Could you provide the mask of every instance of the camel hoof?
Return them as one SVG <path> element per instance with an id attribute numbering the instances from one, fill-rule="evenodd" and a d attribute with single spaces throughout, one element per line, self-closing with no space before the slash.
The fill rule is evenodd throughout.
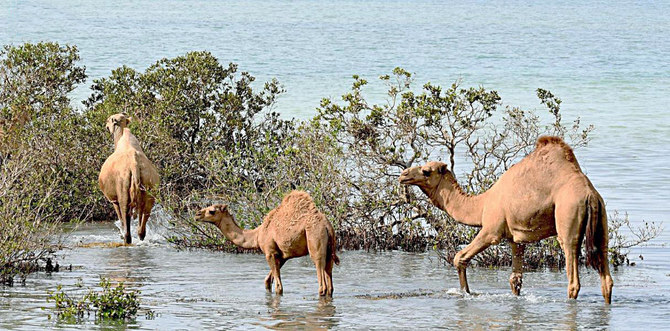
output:
<path id="1" fill-rule="evenodd" d="M 511 288 L 513 294 L 517 296 L 520 295 L 521 290 L 523 282 L 521 273 L 512 273 L 509 280 Z"/>
<path id="2" fill-rule="evenodd" d="M 139 239 L 142 241 L 144 241 L 146 234 L 138 234 Z"/>
<path id="3" fill-rule="evenodd" d="M 132 242 L 132 237 L 130 235 L 126 235 L 125 238 L 125 240 L 124 240 L 127 245 L 130 245 Z"/>

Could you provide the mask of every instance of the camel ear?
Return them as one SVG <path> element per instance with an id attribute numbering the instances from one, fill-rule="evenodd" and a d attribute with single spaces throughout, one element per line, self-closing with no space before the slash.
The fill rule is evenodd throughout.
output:
<path id="1" fill-rule="evenodd" d="M 131 122 L 132 118 L 133 117 L 127 117 L 126 121 L 126 125 L 127 125 Z"/>
<path id="2" fill-rule="evenodd" d="M 228 210 L 227 209 L 228 206 L 224 204 L 220 204 L 222 205 L 218 205 L 217 208 L 220 212 L 224 212 Z"/>
<path id="3" fill-rule="evenodd" d="M 438 173 L 442 175 L 446 174 L 448 171 L 447 166 L 448 165 L 445 164 L 441 165 L 438 169 Z"/>

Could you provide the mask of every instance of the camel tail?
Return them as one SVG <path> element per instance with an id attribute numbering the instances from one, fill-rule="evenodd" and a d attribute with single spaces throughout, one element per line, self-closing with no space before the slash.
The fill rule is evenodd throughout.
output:
<path id="1" fill-rule="evenodd" d="M 602 201 L 596 196 L 591 196 L 586 200 L 585 231 L 585 251 L 586 249 L 585 261 L 586 265 L 600 272 L 604 270 L 605 263 L 609 262 L 604 260 L 608 256 L 599 250 L 607 249 L 608 234 L 607 231 L 607 220 Z"/>
<path id="2" fill-rule="evenodd" d="M 331 254 L 333 262 L 337 265 L 341 264 L 339 258 L 336 254 L 337 249 L 336 238 L 334 230 L 332 226 L 330 226 L 328 230 L 329 234 L 329 241 Z"/>
<path id="3" fill-rule="evenodd" d="M 130 198 L 130 219 L 134 218 L 133 215 L 133 211 L 137 211 L 136 208 L 137 208 L 141 193 L 141 186 L 139 165 L 136 163 L 131 169 L 131 179 L 129 192 Z"/>

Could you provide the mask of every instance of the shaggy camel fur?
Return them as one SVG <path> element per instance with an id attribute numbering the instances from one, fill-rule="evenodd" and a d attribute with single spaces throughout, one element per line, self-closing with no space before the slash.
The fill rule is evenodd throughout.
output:
<path id="1" fill-rule="evenodd" d="M 146 234 L 146 223 L 150 215 L 155 199 L 146 191 L 157 186 L 160 180 L 157 169 L 149 160 L 143 152 L 137 139 L 127 127 L 132 119 L 126 115 L 121 113 L 110 116 L 107 120 L 106 127 L 112 135 L 114 140 L 115 150 L 107 159 L 103 165 L 99 177 L 99 185 L 104 195 L 112 204 L 121 223 L 124 234 L 125 243 L 130 244 L 132 240 L 130 233 L 130 223 L 134 210 L 138 216 L 139 220 L 138 237 L 143 241 Z"/>
<path id="2" fill-rule="evenodd" d="M 512 249 L 513 267 L 510 284 L 513 293 L 519 295 L 522 284 L 522 267 L 525 244 L 556 235 L 565 255 L 569 298 L 577 298 L 580 288 L 578 269 L 578 258 L 583 238 L 585 238 L 586 263 L 600 273 L 602 294 L 606 303 L 610 303 L 613 284 L 608 265 L 608 233 L 606 212 L 603 200 L 581 169 L 571 148 L 558 137 L 540 137 L 537 142 L 535 150 L 503 174 L 489 190 L 477 196 L 469 196 L 462 191 L 446 164 L 439 162 L 430 162 L 423 166 L 412 167 L 403 171 L 399 179 L 400 183 L 418 186 L 430 199 L 432 203 L 463 224 L 482 228 L 476 237 L 467 247 L 456 254 L 453 262 L 458 271 L 461 289 L 469 293 L 466 272 L 467 263 L 476 255 L 491 245 L 497 244 L 503 239 L 507 239 Z"/>
<path id="3" fill-rule="evenodd" d="M 325 295 L 332 296 L 333 291 L 332 276 L 333 263 L 339 264 L 339 259 L 336 254 L 336 240 L 333 227 L 323 214 L 318 210 L 308 193 L 300 191 L 292 191 L 284 197 L 280 205 L 268 213 L 260 226 L 252 230 L 242 230 L 235 222 L 226 205 L 213 205 L 197 212 L 194 219 L 215 224 L 225 236 L 236 245 L 248 249 L 260 249 L 265 255 L 271 270 L 265 280 L 266 290 L 271 291 L 272 282 L 276 280 L 275 289 L 276 294 L 283 294 L 283 288 L 280 275 L 280 269 L 288 259 L 304 256 L 309 254 L 316 267 L 319 287 L 319 295 Z"/>

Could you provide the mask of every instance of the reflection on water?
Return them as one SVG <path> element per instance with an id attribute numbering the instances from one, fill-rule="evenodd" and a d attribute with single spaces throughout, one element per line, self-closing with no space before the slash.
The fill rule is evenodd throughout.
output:
<path id="1" fill-rule="evenodd" d="M 670 276 L 666 275 L 670 265 L 665 248 L 644 249 L 645 260 L 635 267 L 624 268 L 614 273 L 615 288 L 613 304 L 609 307 L 602 302 L 598 274 L 590 270 L 582 270 L 580 298 L 576 300 L 566 299 L 567 282 L 563 271 L 538 271 L 525 273 L 522 295 L 517 298 L 510 293 L 507 279 L 510 271 L 506 268 L 499 270 L 474 268 L 470 271 L 472 296 L 457 291 L 458 277 L 453 267 L 443 265 L 433 254 L 341 252 L 342 265 L 334 269 L 335 293 L 332 299 L 318 297 L 313 263 L 307 257 L 289 261 L 282 270 L 285 280 L 285 294 L 281 296 L 266 293 L 263 282 L 269 268 L 263 256 L 250 254 L 237 255 L 198 250 L 178 251 L 164 244 L 146 244 L 116 247 L 75 247 L 88 239 L 92 242 L 110 242 L 118 239 L 117 229 L 111 224 L 85 224 L 72 235 L 72 250 L 60 261 L 62 265 L 73 264 L 73 270 L 48 275 L 40 273 L 31 275 L 24 286 L 0 289 L 0 329 L 17 328 L 49 328 L 57 325 L 46 317 L 51 306 L 45 302 L 46 292 L 61 283 L 66 291 L 76 290 L 75 284 L 81 281 L 85 287 L 95 287 L 101 275 L 141 291 L 142 309 L 137 318 L 125 325 L 130 328 L 153 329 L 179 328 L 194 329 L 237 329 L 258 328 L 281 329 L 301 328 L 310 329 L 426 328 L 469 329 L 626 329 L 632 326 L 664 327 L 670 313 Z M 84 327 L 96 329 L 120 326 L 100 325 L 88 320 Z M 147 319 L 144 314 L 148 309 L 156 311 L 156 319 Z M 81 326 L 58 324 L 58 327 L 76 329 Z"/>
<path id="2" fill-rule="evenodd" d="M 152 281 L 150 273 L 141 272 L 141 270 L 156 270 L 159 266 L 155 263 L 154 258 L 149 250 L 141 249 L 132 249 L 132 247 L 122 247 L 118 249 L 109 249 L 107 253 L 104 257 L 110 265 L 116 267 L 107 270 L 99 276 L 105 277 L 115 282 L 122 282 L 128 284 L 135 284 L 139 286 Z"/>
<path id="3" fill-rule="evenodd" d="M 266 302 L 271 319 L 268 319 L 270 324 L 264 326 L 274 329 L 279 329 L 294 328 L 298 327 L 310 329 L 329 329 L 338 325 L 337 319 L 334 318 L 336 311 L 332 298 L 321 297 L 316 301 L 308 300 L 306 307 L 294 307 L 281 304 L 282 296 L 266 293 Z"/>

